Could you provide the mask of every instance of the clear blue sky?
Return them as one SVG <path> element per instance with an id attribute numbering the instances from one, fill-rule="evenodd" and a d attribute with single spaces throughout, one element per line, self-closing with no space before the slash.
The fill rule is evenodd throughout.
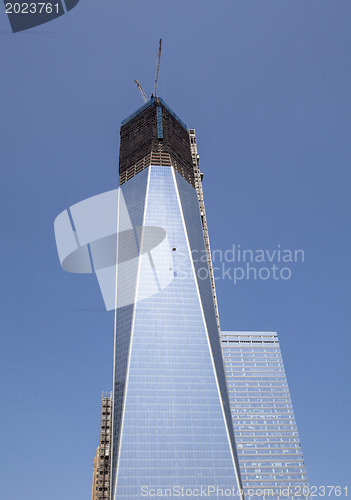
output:
<path id="1" fill-rule="evenodd" d="M 345 0 L 199 0 L 155 1 L 82 0 L 68 15 L 28 32 L 11 34 L 7 17 L 0 10 L 1 76 L 0 80 L 1 248 L 2 275 L 1 298 L 1 476 L 2 497 L 13 500 L 86 500 L 90 496 L 92 463 L 98 441 L 100 392 L 112 388 L 113 313 L 106 313 L 94 276 L 72 275 L 61 271 L 54 241 L 53 222 L 58 213 L 74 203 L 118 186 L 119 122 L 143 103 L 132 80 L 137 77 L 150 93 L 153 82 L 158 38 L 164 38 L 159 93 L 190 128 L 196 128 L 204 180 L 205 197 L 212 248 L 226 250 L 234 244 L 250 249 L 299 248 L 305 251 L 305 262 L 293 264 L 291 280 L 244 280 L 235 285 L 227 279 L 216 281 L 223 329 L 278 330 L 310 482 L 314 485 L 346 485 L 350 478 L 350 255 L 351 57 L 351 1 Z"/>

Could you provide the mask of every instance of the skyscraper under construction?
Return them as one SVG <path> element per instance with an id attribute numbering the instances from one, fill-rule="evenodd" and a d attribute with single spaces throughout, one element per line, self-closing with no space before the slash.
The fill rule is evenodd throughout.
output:
<path id="1" fill-rule="evenodd" d="M 117 272 L 113 403 L 113 439 L 111 485 L 113 500 L 137 499 L 147 495 L 150 489 L 162 491 L 180 486 L 194 496 L 203 487 L 212 486 L 208 498 L 218 498 L 220 489 L 240 498 L 241 482 L 219 335 L 217 308 L 210 262 L 199 261 L 194 255 L 209 253 L 205 218 L 194 131 L 189 132 L 180 118 L 159 97 L 154 97 L 122 123 L 119 167 L 120 181 L 117 232 L 117 262 Z"/>
<path id="2" fill-rule="evenodd" d="M 71 272 L 96 272 L 107 310 L 115 310 L 113 389 L 112 398 L 103 398 L 100 444 L 94 464 L 93 499 L 134 500 L 149 496 L 179 496 L 217 498 L 264 498 L 264 486 L 273 487 L 266 495 L 271 499 L 281 498 L 280 489 L 289 486 L 288 497 L 295 498 L 293 487 L 297 486 L 296 497 L 306 497 L 300 487 L 308 486 L 307 478 L 276 336 L 222 333 L 221 345 L 219 319 L 195 132 L 187 127 L 160 97 L 153 97 L 122 122 L 119 169 L 119 188 L 76 204 L 60 214 L 55 221 L 55 234 L 62 268 Z"/>

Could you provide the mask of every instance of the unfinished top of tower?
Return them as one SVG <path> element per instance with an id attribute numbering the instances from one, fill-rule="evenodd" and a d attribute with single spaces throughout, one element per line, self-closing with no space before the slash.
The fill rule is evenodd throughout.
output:
<path id="1" fill-rule="evenodd" d="M 153 93 L 149 100 L 144 90 L 137 80 L 135 81 L 145 102 L 141 107 L 122 121 L 120 133 L 121 137 L 119 163 L 120 184 L 124 183 L 146 168 L 151 165 L 173 166 L 191 185 L 195 187 L 194 174 L 194 167 L 191 154 L 188 131 L 186 125 L 179 117 L 166 103 L 163 99 L 157 96 L 157 88 L 160 64 L 162 39 L 160 39 Z"/>
<path id="2" fill-rule="evenodd" d="M 172 166 L 194 187 L 194 168 L 191 153 L 188 131 L 186 125 L 160 97 L 152 97 L 150 100 L 132 114 L 122 121 L 120 133 L 121 138 L 120 145 L 119 166 L 120 184 L 122 184 L 150 165 Z"/>

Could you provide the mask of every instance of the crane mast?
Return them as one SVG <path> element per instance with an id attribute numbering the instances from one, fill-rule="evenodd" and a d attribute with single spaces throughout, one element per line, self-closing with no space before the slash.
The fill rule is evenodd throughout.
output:
<path id="1" fill-rule="evenodd" d="M 160 39 L 156 65 L 155 81 L 154 82 L 153 93 L 150 97 L 156 97 L 157 95 L 157 91 L 159 75 L 161 56 L 162 43 L 162 39 Z M 133 79 L 136 84 L 145 103 L 149 100 L 143 88 L 137 79 Z"/>
<path id="2" fill-rule="evenodd" d="M 154 83 L 153 96 L 157 97 L 157 91 L 159 75 L 160 64 L 161 58 L 162 40 L 161 38 L 159 42 L 159 47 L 157 59 L 156 68 L 155 79 Z"/>

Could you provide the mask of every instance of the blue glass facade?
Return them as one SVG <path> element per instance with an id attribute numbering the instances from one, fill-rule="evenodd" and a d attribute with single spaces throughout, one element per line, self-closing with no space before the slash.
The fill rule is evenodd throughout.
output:
<path id="1" fill-rule="evenodd" d="M 271 332 L 220 332 L 230 401 L 242 480 L 245 494 L 251 498 L 305 498 L 308 493 L 308 481 L 297 428 L 277 335 Z"/>
<path id="2" fill-rule="evenodd" d="M 112 485 L 114 484 L 117 460 L 118 440 L 122 417 L 122 408 L 124 396 L 131 333 L 132 321 L 134 310 L 134 301 L 129 301 L 132 303 L 117 308 L 117 312 L 115 318 L 115 351 L 114 374 L 114 390 L 113 394 L 114 408 L 113 416 L 112 465 L 111 473 Z M 123 196 L 119 196 L 118 213 L 118 234 L 122 234 L 132 228 L 133 231 L 142 226 L 145 205 L 146 189 L 148 176 L 146 170 L 141 172 L 138 176 L 127 183 L 120 188 Z M 117 281 L 118 285 L 117 300 L 121 294 L 118 290 L 122 290 L 125 296 L 127 288 L 129 296 L 135 296 L 138 265 L 138 259 L 135 259 L 126 270 L 123 266 L 118 266 L 117 271 Z M 137 233 L 132 243 L 127 239 L 118 238 L 118 254 L 126 254 L 132 246 L 139 247 L 139 240 Z M 123 244 L 128 248 L 121 248 Z M 122 202 L 124 206 L 120 206 Z"/>
<path id="3" fill-rule="evenodd" d="M 181 487 L 195 492 L 209 486 L 216 488 L 206 497 L 214 499 L 222 496 L 217 489 L 232 491 L 238 499 L 239 476 L 235 459 L 236 454 L 218 330 L 214 311 L 212 290 L 208 281 L 196 277 L 194 250 L 202 250 L 204 246 L 198 200 L 196 190 L 171 167 L 151 165 L 121 186 L 126 207 L 135 213 L 133 226 L 141 226 L 141 231 L 135 231 L 135 237 L 140 249 L 137 267 L 121 285 L 117 275 L 117 303 L 126 285 L 136 290 L 134 304 L 116 309 L 114 388 L 113 464 L 112 477 L 113 500 L 140 499 L 150 489 L 161 489 Z M 162 245 L 153 248 L 149 241 L 147 228 L 162 227 L 166 235 Z M 119 210 L 119 227 L 126 225 L 124 212 Z M 123 241 L 118 239 L 117 252 Z"/>

